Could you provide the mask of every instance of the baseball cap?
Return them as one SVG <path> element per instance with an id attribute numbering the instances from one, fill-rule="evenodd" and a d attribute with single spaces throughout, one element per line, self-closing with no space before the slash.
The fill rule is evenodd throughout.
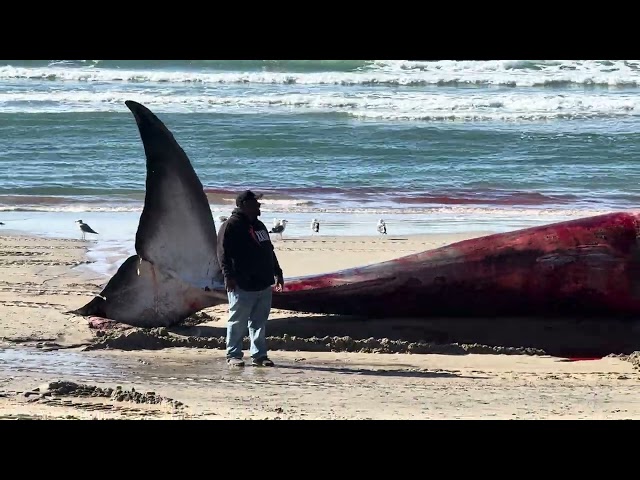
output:
<path id="1" fill-rule="evenodd" d="M 256 194 L 250 190 L 248 190 L 241 192 L 236 198 L 236 206 L 240 207 L 241 206 L 243 202 L 250 200 L 256 200 L 256 201 L 262 198 L 264 194 Z"/>

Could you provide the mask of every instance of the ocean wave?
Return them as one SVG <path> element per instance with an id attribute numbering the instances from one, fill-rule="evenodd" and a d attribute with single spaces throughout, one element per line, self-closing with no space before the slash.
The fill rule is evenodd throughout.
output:
<path id="1" fill-rule="evenodd" d="M 0 200 L 0 211 L 35 212 L 142 212 L 143 202 L 129 201 L 123 204 L 109 204 L 108 199 L 99 197 L 91 200 L 65 200 L 59 197 L 36 197 L 32 200 L 25 196 L 16 201 L 10 196 L 2 196 Z M 265 211 L 282 209 L 284 210 L 297 208 L 312 209 L 313 201 L 301 199 L 261 199 L 262 207 Z M 214 195 L 209 197 L 211 209 L 232 209 L 235 203 L 235 195 Z"/>
<path id="2" fill-rule="evenodd" d="M 640 112 L 640 96 L 632 93 L 621 93 L 614 95 L 605 95 L 594 92 L 569 92 L 553 95 L 541 91 L 535 92 L 515 91 L 497 94 L 493 92 L 468 92 L 457 94 L 442 92 L 435 94 L 428 92 L 392 92 L 373 95 L 362 92 L 349 94 L 343 92 L 247 94 L 241 95 L 217 92 L 206 94 L 200 91 L 189 94 L 167 91 L 142 91 L 132 92 L 121 90 L 100 91 L 80 90 L 61 90 L 48 92 L 8 90 L 0 93 L 0 112 L 10 113 L 21 112 L 43 113 L 52 112 L 124 112 L 123 103 L 132 97 L 160 113 L 178 112 L 245 113 L 267 112 L 278 113 L 333 113 L 344 114 L 359 118 L 411 120 L 526 120 L 588 118 L 634 116 Z"/>
<path id="3" fill-rule="evenodd" d="M 325 66 L 316 71 L 318 63 L 312 68 L 293 68 L 294 63 L 284 63 L 273 72 L 264 68 L 257 72 L 239 62 L 236 67 L 226 63 L 221 72 L 201 66 L 195 70 L 184 65 L 170 67 L 159 62 L 156 67 L 128 65 L 124 63 L 116 68 L 103 68 L 104 61 L 95 61 L 89 66 L 78 64 L 53 63 L 46 66 L 16 66 L 9 64 L 0 67 L 0 80 L 5 79 L 93 82 L 240 84 L 289 84 L 312 85 L 380 85 L 395 86 L 456 85 L 539 86 L 578 85 L 636 87 L 640 84 L 640 61 L 600 61 L 591 60 L 587 61 L 427 61 L 354 61 L 346 70 L 338 68 L 340 61 L 333 61 L 333 68 Z M 227 68 L 238 68 L 234 72 Z"/>
<path id="4" fill-rule="evenodd" d="M 337 206 L 335 207 L 300 205 L 277 203 L 261 206 L 263 215 L 272 213 L 331 214 L 407 215 L 462 216 L 479 216 L 508 218 L 519 217 L 525 218 L 540 217 L 580 217 L 603 214 L 615 211 L 610 208 L 528 208 L 502 206 L 498 207 L 468 206 L 461 206 L 457 205 L 432 207 L 400 207 L 396 208 L 376 206 L 370 208 Z M 0 212 L 17 212 L 86 213 L 142 213 L 142 206 L 112 206 L 78 205 L 57 206 L 49 205 L 32 205 L 10 206 L 0 206 Z M 210 208 L 214 214 L 229 213 L 233 209 L 233 205 L 211 204 Z"/>
<path id="5" fill-rule="evenodd" d="M 303 72 L 326 71 L 358 71 L 373 64 L 372 60 L 0 60 L 0 66 L 7 66 L 33 68 L 55 67 L 78 68 L 92 68 L 138 70 L 157 70 L 236 71 L 240 70 L 247 71 L 292 71 Z"/>

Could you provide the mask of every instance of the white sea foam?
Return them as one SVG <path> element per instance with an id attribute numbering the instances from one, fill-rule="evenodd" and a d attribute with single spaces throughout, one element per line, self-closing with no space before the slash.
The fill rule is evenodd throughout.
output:
<path id="1" fill-rule="evenodd" d="M 343 206 L 329 207 L 317 205 L 310 205 L 304 201 L 272 201 L 263 203 L 261 210 L 265 213 L 279 212 L 284 213 L 309 213 L 352 214 L 434 215 L 444 215 L 502 217 L 579 217 L 607 213 L 614 210 L 609 208 L 544 208 L 534 207 L 528 208 L 505 206 L 498 207 L 480 206 L 403 207 L 393 208 L 388 206 L 354 207 Z M 0 205 L 0 212 L 32 212 L 77 213 L 90 212 L 101 213 L 137 213 L 142 212 L 142 205 L 117 206 L 86 204 L 60 205 L 23 205 L 18 206 L 6 205 Z M 230 204 L 210 204 L 212 212 L 225 212 L 230 213 L 234 205 Z"/>
<path id="2" fill-rule="evenodd" d="M 35 113 L 56 112 L 88 112 L 123 111 L 123 102 L 133 97 L 158 113 L 171 112 L 203 112 L 254 113 L 258 112 L 291 113 L 295 111 L 314 113 L 338 113 L 367 118 L 430 120 L 446 120 L 467 119 L 484 120 L 499 119 L 506 120 L 525 119 L 584 118 L 634 116 L 640 114 L 640 95 L 634 92 L 619 92 L 615 94 L 604 94 L 596 91 L 552 93 L 545 91 L 527 91 L 517 90 L 502 92 L 486 90 L 461 93 L 417 91 L 366 93 L 368 92 L 290 93 L 286 91 L 267 94 L 248 94 L 243 96 L 219 92 L 209 93 L 199 90 L 191 94 L 146 90 L 133 94 L 125 90 L 97 91 L 71 89 L 47 92 L 39 91 L 0 91 L 0 112 L 31 112 Z"/>
<path id="3" fill-rule="evenodd" d="M 349 72 L 280 72 L 178 71 L 111 69 L 92 66 L 70 68 L 64 64 L 56 64 L 45 67 L 24 67 L 6 66 L 0 67 L 0 79 L 99 82 L 236 84 L 362 85 L 433 85 L 452 84 L 525 86 L 548 85 L 571 83 L 585 85 L 634 86 L 640 85 L 640 61 L 576 61 L 563 61 L 448 61 L 426 62 L 404 61 L 377 61 L 372 66 Z"/>

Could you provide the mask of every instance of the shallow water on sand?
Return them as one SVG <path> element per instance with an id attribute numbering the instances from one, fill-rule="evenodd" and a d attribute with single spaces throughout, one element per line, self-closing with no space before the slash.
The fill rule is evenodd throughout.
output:
<path id="1" fill-rule="evenodd" d="M 29 377 L 47 378 L 51 377 L 90 384 L 101 383 L 136 381 L 148 383 L 177 384 L 191 384 L 197 379 L 206 382 L 208 378 L 201 378 L 229 374 L 234 378 L 241 376 L 263 376 L 269 373 L 266 369 L 248 368 L 241 370 L 229 369 L 223 356 L 196 357 L 192 358 L 169 359 L 162 355 L 155 355 L 151 352 L 143 352 L 121 355 L 102 352 L 83 352 L 64 350 L 46 350 L 23 346 L 0 348 L 0 378 Z"/>

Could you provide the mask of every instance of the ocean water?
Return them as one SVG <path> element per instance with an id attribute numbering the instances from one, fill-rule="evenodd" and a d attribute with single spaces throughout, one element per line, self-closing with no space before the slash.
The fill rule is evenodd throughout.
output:
<path id="1" fill-rule="evenodd" d="M 640 61 L 461 61 L 343 60 L 308 61 L 124 60 L 0 60 L 0 228 L 8 230 L 78 239 L 77 218 L 86 221 L 101 234 L 93 242 L 93 255 L 133 252 L 133 240 L 144 199 L 145 159 L 135 122 L 124 101 L 130 99 L 145 104 L 164 121 L 188 155 L 207 192 L 214 216 L 230 213 L 235 192 L 246 187 L 265 193 L 262 220 L 269 226 L 275 217 L 289 220 L 285 237 L 309 235 L 311 218 L 319 218 L 323 235 L 376 234 L 376 221 L 384 217 L 390 235 L 473 230 L 503 231 L 616 210 L 635 209 L 640 201 Z"/>

